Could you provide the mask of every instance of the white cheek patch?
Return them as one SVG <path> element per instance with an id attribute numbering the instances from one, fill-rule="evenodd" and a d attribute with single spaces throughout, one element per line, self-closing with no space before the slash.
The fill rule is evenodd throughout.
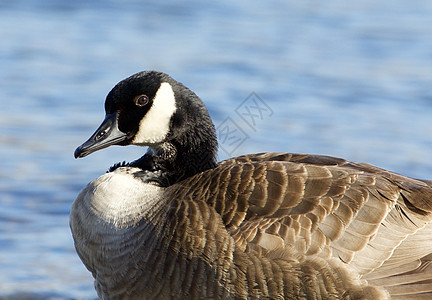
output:
<path id="1" fill-rule="evenodd" d="M 170 84 L 166 82 L 163 82 L 157 92 L 153 100 L 153 104 L 142 120 L 140 122 L 138 131 L 131 144 L 144 146 L 162 142 L 168 134 L 170 122 L 172 116 L 176 110 L 175 99 L 174 93 Z"/>

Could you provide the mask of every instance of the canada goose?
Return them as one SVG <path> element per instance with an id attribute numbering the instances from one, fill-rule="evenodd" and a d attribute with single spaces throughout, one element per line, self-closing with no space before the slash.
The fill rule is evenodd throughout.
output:
<path id="1" fill-rule="evenodd" d="M 140 145 L 149 147 L 146 154 L 134 162 L 117 164 L 107 173 L 88 184 L 77 197 L 71 209 L 70 224 L 77 252 L 85 265 L 93 274 L 98 295 L 103 299 L 214 299 L 218 298 L 322 299 L 432 299 L 432 182 L 405 177 L 370 165 L 327 156 L 281 153 L 265 153 L 240 156 L 216 163 L 217 143 L 214 126 L 203 103 L 192 91 L 166 74 L 154 70 L 136 74 L 118 83 L 108 94 L 105 104 L 106 118 L 90 139 L 75 150 L 75 158 L 81 157 L 111 145 Z"/>

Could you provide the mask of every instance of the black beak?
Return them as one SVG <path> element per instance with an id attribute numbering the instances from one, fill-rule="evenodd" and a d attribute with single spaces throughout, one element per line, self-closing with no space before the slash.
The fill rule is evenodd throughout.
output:
<path id="1" fill-rule="evenodd" d="M 75 150 L 74 154 L 75 158 L 84 157 L 96 151 L 107 147 L 111 145 L 118 144 L 123 141 L 127 138 L 127 134 L 122 132 L 118 128 L 118 113 L 113 113 L 111 114 L 107 114 L 103 122 L 92 136 L 84 143 Z"/>

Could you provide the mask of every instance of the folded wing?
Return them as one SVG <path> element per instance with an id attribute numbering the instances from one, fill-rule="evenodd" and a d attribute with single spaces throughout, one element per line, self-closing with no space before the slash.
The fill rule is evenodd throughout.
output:
<path id="1" fill-rule="evenodd" d="M 246 252 L 255 251 L 269 253 L 288 250 L 303 261 L 313 258 L 328 260 L 338 259 L 354 276 L 359 275 L 371 285 L 384 287 L 391 295 L 405 297 L 412 295 L 430 297 L 432 291 L 430 257 L 432 250 L 432 189 L 428 182 L 409 178 L 383 170 L 368 164 L 355 163 L 332 157 L 294 154 L 267 153 L 240 157 L 221 162 L 217 168 L 192 177 L 183 185 L 185 194 L 192 198 L 201 197 L 221 215 L 223 222 L 239 249 Z"/>

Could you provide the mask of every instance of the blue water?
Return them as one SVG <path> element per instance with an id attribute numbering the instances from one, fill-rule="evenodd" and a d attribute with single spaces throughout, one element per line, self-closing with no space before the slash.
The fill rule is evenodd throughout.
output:
<path id="1" fill-rule="evenodd" d="M 136 72 L 147 69 L 157 69 L 168 73 L 195 91 L 207 104 L 216 125 L 220 130 L 229 122 L 240 130 L 239 143 L 233 145 L 222 139 L 220 158 L 252 152 L 283 151 L 326 154 L 369 163 L 414 177 L 432 178 L 432 2 L 427 0 L 410 2 L 399 0 L 382 3 L 366 0 L 353 2 L 339 1 L 220 1 L 208 3 L 196 1 L 53 1 L 0 1 L 0 154 L 2 158 L 0 169 L 0 297 L 52 299 L 75 298 L 92 299 L 96 297 L 91 276 L 76 256 L 68 224 L 68 215 L 72 201 L 85 184 L 104 172 L 115 162 L 136 159 L 145 150 L 138 147 L 112 147 L 79 160 L 73 158 L 73 150 L 89 137 L 103 119 L 103 103 L 105 96 L 116 82 Z M 252 120 L 240 112 L 254 100 L 267 109 Z"/>

